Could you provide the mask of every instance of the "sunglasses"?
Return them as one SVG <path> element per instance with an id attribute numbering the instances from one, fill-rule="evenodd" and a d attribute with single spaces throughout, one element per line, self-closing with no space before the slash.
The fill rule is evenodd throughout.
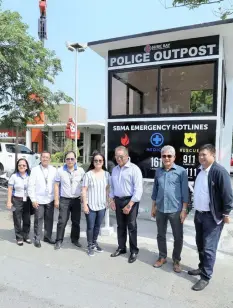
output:
<path id="1" fill-rule="evenodd" d="M 74 158 L 66 158 L 66 161 L 74 161 L 76 159 Z"/>
<path id="2" fill-rule="evenodd" d="M 172 158 L 172 155 L 162 155 L 162 158 Z"/>
<path id="3" fill-rule="evenodd" d="M 18 165 L 18 167 L 27 167 L 27 165 L 20 165 L 22 164 Z"/>
<path id="4" fill-rule="evenodd" d="M 94 163 L 102 163 L 104 161 L 100 159 L 101 160 L 94 160 Z"/>

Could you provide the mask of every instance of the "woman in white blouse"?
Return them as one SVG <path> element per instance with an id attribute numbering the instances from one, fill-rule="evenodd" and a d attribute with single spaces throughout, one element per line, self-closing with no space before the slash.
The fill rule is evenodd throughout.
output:
<path id="1" fill-rule="evenodd" d="M 13 210 L 13 216 L 14 226 L 17 244 L 22 247 L 24 241 L 25 242 L 31 245 L 31 241 L 29 237 L 30 229 L 30 201 L 28 197 L 28 182 L 30 173 L 30 169 L 28 163 L 26 159 L 19 159 L 17 162 L 15 172 L 11 176 L 8 183 L 8 193 L 7 208 Z"/>
<path id="2" fill-rule="evenodd" d="M 94 153 L 90 166 L 87 173 L 83 176 L 82 191 L 83 209 L 86 217 L 87 225 L 87 231 L 88 253 L 89 256 L 94 256 L 94 251 L 101 252 L 104 250 L 98 245 L 97 240 L 102 222 L 105 215 L 106 208 L 108 204 L 108 194 L 109 190 L 110 176 L 106 169 L 105 164 L 105 157 L 99 153 Z"/>

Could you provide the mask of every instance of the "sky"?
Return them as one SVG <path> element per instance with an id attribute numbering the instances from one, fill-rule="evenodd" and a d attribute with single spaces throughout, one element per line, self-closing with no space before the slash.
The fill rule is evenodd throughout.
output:
<path id="1" fill-rule="evenodd" d="M 164 29 L 213 21 L 220 18 L 213 12 L 219 5 L 205 5 L 195 10 L 190 10 L 186 8 L 165 9 L 161 3 L 166 0 L 149 0 L 145 1 L 135 0 L 119 0 L 115 1 L 103 0 L 88 0 L 84 1 L 74 0 L 47 0 L 47 27 L 48 39 L 45 43 L 45 47 L 55 51 L 57 56 L 61 59 L 63 71 L 56 79 L 53 89 L 57 90 L 61 90 L 73 98 L 75 86 L 74 78 L 75 74 L 74 63 L 74 53 L 68 51 L 65 45 L 65 41 L 74 42 L 87 42 L 156 30 Z M 105 63 L 103 59 L 88 48 L 85 52 L 79 55 L 78 70 L 78 104 L 87 109 L 88 121 L 92 121 L 104 122 L 105 118 L 107 104 L 105 87 L 106 81 Z M 21 14 L 23 22 L 29 25 L 28 33 L 38 39 L 39 0 L 3 0 L 3 9 L 8 10 L 17 11 Z M 171 4 L 171 0 L 165 1 Z"/>

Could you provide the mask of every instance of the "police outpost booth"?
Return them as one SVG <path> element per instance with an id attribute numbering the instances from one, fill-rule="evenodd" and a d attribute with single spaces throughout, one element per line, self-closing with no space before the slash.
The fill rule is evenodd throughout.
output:
<path id="1" fill-rule="evenodd" d="M 216 160 L 229 171 L 232 145 L 233 101 L 233 18 L 224 21 L 220 21 L 145 33 L 93 42 L 88 43 L 89 47 L 105 59 L 106 63 L 107 112 L 106 121 L 106 155 L 109 160 L 114 160 L 114 148 L 121 145 L 128 147 L 131 160 L 141 168 L 145 181 L 153 181 L 155 169 L 161 165 L 161 148 L 165 145 L 172 145 L 176 150 L 176 163 L 182 166 L 186 169 L 191 186 L 197 174 L 198 162 L 198 148 L 205 143 L 213 143 L 216 147 Z"/>

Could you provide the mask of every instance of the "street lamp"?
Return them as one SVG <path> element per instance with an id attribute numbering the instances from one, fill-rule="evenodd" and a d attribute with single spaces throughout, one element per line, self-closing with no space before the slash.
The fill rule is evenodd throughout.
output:
<path id="1" fill-rule="evenodd" d="M 76 158 L 77 156 L 77 141 L 78 131 L 77 127 L 78 121 L 78 100 L 77 96 L 78 82 L 78 53 L 83 52 L 86 50 L 87 46 L 87 44 L 83 44 L 77 43 L 70 44 L 69 42 L 66 42 L 66 46 L 69 51 L 74 52 L 75 50 L 75 148 Z"/>

